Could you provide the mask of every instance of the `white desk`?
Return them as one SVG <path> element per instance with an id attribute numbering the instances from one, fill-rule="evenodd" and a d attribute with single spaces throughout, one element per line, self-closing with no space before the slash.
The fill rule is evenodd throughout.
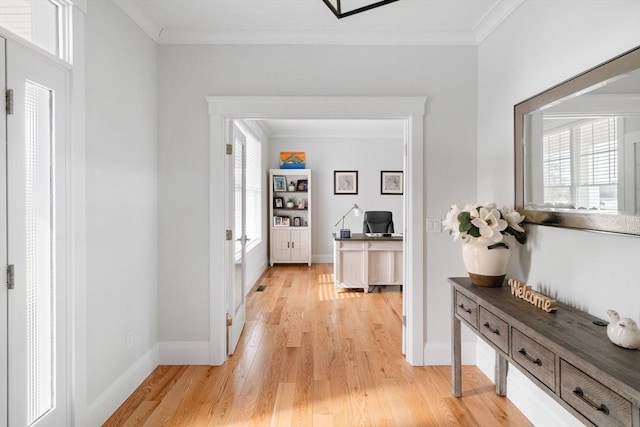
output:
<path id="1" fill-rule="evenodd" d="M 403 236 L 396 235 L 389 237 L 368 237 L 363 234 L 352 234 L 352 238 L 340 238 L 334 234 L 334 278 L 336 288 L 361 288 L 367 293 L 370 286 L 381 285 L 401 285 L 403 281 Z"/>

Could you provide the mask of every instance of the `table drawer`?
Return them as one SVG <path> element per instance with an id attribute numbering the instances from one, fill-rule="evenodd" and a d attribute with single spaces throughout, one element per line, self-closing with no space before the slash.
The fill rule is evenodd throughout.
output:
<path id="1" fill-rule="evenodd" d="M 477 304 L 472 300 L 459 292 L 456 291 L 456 299 L 455 303 L 456 309 L 456 313 L 462 318 L 475 328 L 477 329 Z"/>
<path id="2" fill-rule="evenodd" d="M 512 330 L 511 341 L 512 339 L 511 350 L 512 359 L 543 383 L 551 390 L 555 390 L 555 354 L 513 327 Z"/>
<path id="3" fill-rule="evenodd" d="M 480 305 L 479 312 L 479 332 L 488 339 L 499 348 L 499 349 L 508 354 L 509 350 L 509 336 L 508 338 L 509 327 L 508 323 L 497 317 L 485 308 Z"/>
<path id="4" fill-rule="evenodd" d="M 561 394 L 562 399 L 581 413 L 595 424 L 605 426 L 632 426 L 632 406 L 630 402 L 615 392 L 564 360 L 560 361 L 560 372 Z"/>

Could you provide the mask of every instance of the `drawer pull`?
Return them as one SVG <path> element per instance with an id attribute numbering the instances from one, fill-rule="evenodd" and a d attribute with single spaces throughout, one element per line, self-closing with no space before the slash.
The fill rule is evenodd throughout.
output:
<path id="1" fill-rule="evenodd" d="M 606 405 L 602 404 L 599 404 L 599 405 L 585 395 L 583 391 L 580 387 L 576 387 L 573 392 L 573 394 L 574 394 L 590 406 L 598 411 L 599 411 L 607 415 L 609 415 L 610 412 Z"/>
<path id="2" fill-rule="evenodd" d="M 526 350 L 523 348 L 522 347 L 519 351 L 519 353 L 523 355 L 526 359 L 530 361 L 530 362 L 539 366 L 542 366 L 542 362 L 539 358 L 535 358 L 535 359 L 527 354 Z"/>
<path id="3" fill-rule="evenodd" d="M 462 309 L 464 311 L 468 313 L 472 313 L 472 310 L 469 308 L 467 308 L 463 305 L 465 304 L 460 304 L 458 307 Z"/>
<path id="4" fill-rule="evenodd" d="M 495 329 L 491 328 L 490 324 L 487 322 L 485 322 L 483 326 L 484 326 L 490 330 L 493 334 L 500 335 L 500 333 L 499 329 Z"/>

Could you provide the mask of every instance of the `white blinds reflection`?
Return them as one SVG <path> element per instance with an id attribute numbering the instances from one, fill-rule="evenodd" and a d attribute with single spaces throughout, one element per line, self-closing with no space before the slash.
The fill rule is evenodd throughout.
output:
<path id="1" fill-rule="evenodd" d="M 52 157 L 52 91 L 27 81 L 25 91 L 25 123 L 26 209 L 26 287 L 27 309 L 27 384 L 28 400 L 27 404 L 28 424 L 32 424 L 53 407 L 54 397 L 55 334 L 54 329 L 55 322 L 53 254 Z"/>

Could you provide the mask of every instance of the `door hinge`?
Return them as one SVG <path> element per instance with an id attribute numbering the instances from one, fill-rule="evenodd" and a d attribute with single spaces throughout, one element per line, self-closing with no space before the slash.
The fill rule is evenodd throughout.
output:
<path id="1" fill-rule="evenodd" d="M 9 264 L 7 268 L 7 285 L 8 289 L 14 289 L 15 285 L 15 267 L 13 264 Z"/>
<path id="2" fill-rule="evenodd" d="M 14 93 L 13 89 L 8 89 L 6 92 L 5 98 L 6 102 L 6 115 L 10 115 L 14 113 Z"/>
<path id="3" fill-rule="evenodd" d="M 227 326 L 232 326 L 233 322 L 232 323 L 232 318 L 231 314 L 227 313 L 226 316 L 226 322 Z"/>
<path id="4" fill-rule="evenodd" d="M 233 236 L 232 230 L 226 230 L 226 240 L 228 241 L 232 240 Z"/>
<path id="5" fill-rule="evenodd" d="M 228 155 L 232 155 L 233 153 L 233 145 L 231 144 L 226 144 L 226 154 Z"/>

